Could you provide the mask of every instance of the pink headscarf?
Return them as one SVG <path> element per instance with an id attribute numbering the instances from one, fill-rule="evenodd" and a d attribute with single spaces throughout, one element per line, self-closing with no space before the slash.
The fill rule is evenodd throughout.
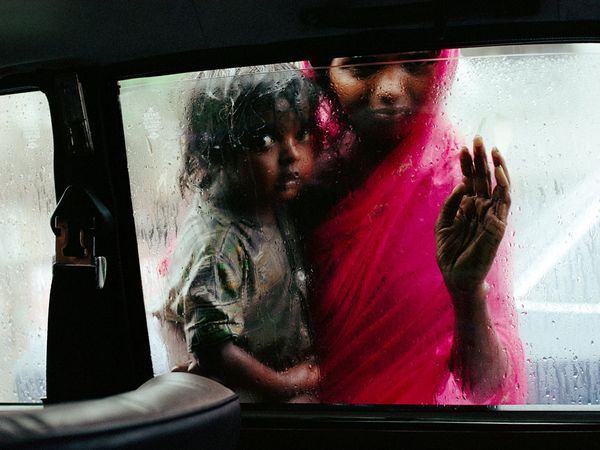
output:
<path id="1" fill-rule="evenodd" d="M 322 378 L 322 401 L 329 403 L 461 404 L 470 402 L 449 368 L 454 332 L 454 309 L 436 262 L 434 224 L 443 202 L 461 178 L 458 160 L 458 142 L 440 107 L 456 66 L 457 50 L 444 50 L 435 69 L 435 87 L 407 137 L 370 175 L 362 186 L 340 201 L 315 231 L 310 245 L 314 269 L 313 312 Z M 501 248 L 487 279 L 489 286 L 488 307 L 497 332 L 509 359 L 509 368 L 504 385 L 486 403 L 523 403 L 526 395 L 523 348 L 517 332 L 517 321 L 512 301 L 506 248 Z"/>

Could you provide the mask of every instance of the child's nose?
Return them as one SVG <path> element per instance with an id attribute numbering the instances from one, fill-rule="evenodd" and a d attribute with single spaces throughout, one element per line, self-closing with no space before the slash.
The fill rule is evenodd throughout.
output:
<path id="1" fill-rule="evenodd" d="M 280 160 L 284 163 L 290 163 L 295 161 L 300 158 L 300 153 L 297 140 L 294 136 L 290 136 L 285 138 L 281 147 L 280 156 Z"/>

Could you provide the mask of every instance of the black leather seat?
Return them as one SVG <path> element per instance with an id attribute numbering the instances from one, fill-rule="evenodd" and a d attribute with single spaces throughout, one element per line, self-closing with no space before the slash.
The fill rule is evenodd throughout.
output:
<path id="1" fill-rule="evenodd" d="M 148 448 L 176 449 L 183 448 L 210 449 L 234 449 L 237 443 L 240 425 L 240 405 L 237 396 L 230 390 L 216 382 L 199 376 L 185 373 L 169 373 L 152 379 L 134 391 L 101 399 L 59 404 L 39 409 L 11 412 L 0 412 L 0 448 L 20 449 L 25 448 L 47 449 Z"/>

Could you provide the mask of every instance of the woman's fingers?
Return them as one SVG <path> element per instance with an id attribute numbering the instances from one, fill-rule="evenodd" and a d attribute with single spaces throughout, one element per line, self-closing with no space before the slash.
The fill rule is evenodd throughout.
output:
<path id="1" fill-rule="evenodd" d="M 495 167 L 500 166 L 502 167 L 507 180 L 510 186 L 510 178 L 506 163 L 502 155 L 499 150 L 495 147 L 494 147 L 491 152 L 493 163 Z"/>
<path id="2" fill-rule="evenodd" d="M 496 183 L 496 186 L 493 193 L 493 198 L 496 204 L 496 217 L 503 222 L 506 223 L 511 202 L 510 193 L 510 181 L 506 167 L 506 164 L 502 156 L 498 150 L 495 147 L 492 151 L 492 157 L 494 164 L 494 171 Z"/>
<path id="3" fill-rule="evenodd" d="M 491 174 L 489 168 L 484 146 L 482 138 L 480 136 L 476 136 L 473 141 L 474 178 L 474 190 L 476 195 L 487 198 L 491 198 Z"/>
<path id="4" fill-rule="evenodd" d="M 474 192 L 473 179 L 474 175 L 474 171 L 473 160 L 469 151 L 467 147 L 463 146 L 460 152 L 460 161 L 461 169 L 463 176 L 463 183 L 465 186 L 467 196 L 468 195 L 472 195 Z"/>
<path id="5" fill-rule="evenodd" d="M 506 222 L 511 201 L 510 196 L 510 179 L 505 161 L 502 155 L 497 148 L 493 148 L 491 154 L 494 167 L 494 175 L 496 186 L 492 192 L 492 186 L 491 173 L 482 138 L 480 136 L 476 136 L 473 141 L 473 155 L 472 157 L 467 147 L 462 147 L 460 153 L 460 163 L 463 176 L 463 181 L 464 191 L 462 195 L 473 195 L 485 199 L 493 199 L 494 209 L 495 214 L 502 222 Z M 444 220 L 446 225 L 450 219 L 450 212 Z M 453 192 L 447 202 L 451 199 L 455 192 Z M 445 214 L 443 210 L 440 217 Z"/>
<path id="6" fill-rule="evenodd" d="M 510 185 L 507 174 L 502 166 L 496 166 L 495 169 L 495 178 L 498 186 L 501 186 L 504 190 L 509 190 Z"/>
<path id="7" fill-rule="evenodd" d="M 463 197 L 466 193 L 466 186 L 462 183 L 455 187 L 444 203 L 441 210 L 436 223 L 436 231 L 452 226 Z"/>

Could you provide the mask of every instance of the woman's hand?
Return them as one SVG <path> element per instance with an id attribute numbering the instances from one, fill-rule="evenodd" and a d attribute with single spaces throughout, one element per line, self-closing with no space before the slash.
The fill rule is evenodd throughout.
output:
<path id="1" fill-rule="evenodd" d="M 492 156 L 496 186 L 492 189 L 491 175 L 482 139 L 477 136 L 473 142 L 473 158 L 466 147 L 461 148 L 460 158 L 463 180 L 453 191 L 443 205 L 435 227 L 437 251 L 437 260 L 455 307 L 455 335 L 450 365 L 465 394 L 475 403 L 485 403 L 503 387 L 509 367 L 508 362 L 487 307 L 484 283 L 505 232 L 510 202 L 510 183 L 504 160 L 497 149 L 492 149 Z"/>
<path id="2" fill-rule="evenodd" d="M 491 153 L 494 167 L 495 186 L 492 191 L 491 174 L 482 139 L 478 135 L 473 142 L 473 158 L 466 147 L 461 148 L 460 159 L 463 181 L 452 192 L 445 202 L 438 218 L 435 229 L 437 253 L 437 261 L 449 291 L 455 301 L 466 296 L 470 297 L 477 292 L 482 292 L 485 280 L 505 232 L 510 202 L 510 182 L 505 163 L 499 151 L 494 148 Z"/>

